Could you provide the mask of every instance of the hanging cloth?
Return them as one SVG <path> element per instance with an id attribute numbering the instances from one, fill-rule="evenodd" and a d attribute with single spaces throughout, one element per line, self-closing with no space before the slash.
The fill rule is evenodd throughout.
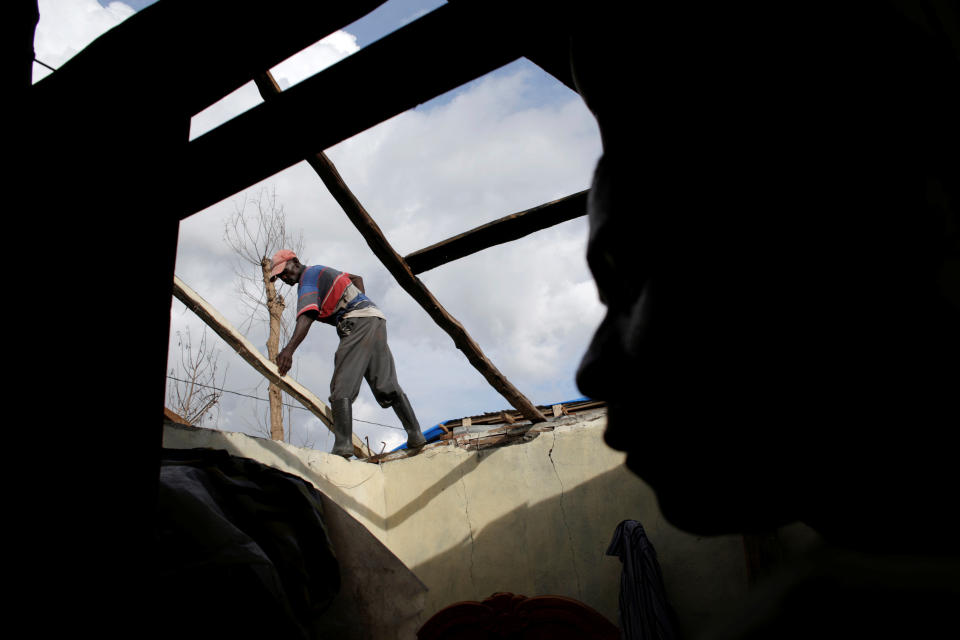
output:
<path id="1" fill-rule="evenodd" d="M 625 640 L 678 640 L 675 615 L 666 597 L 660 568 L 653 545 L 639 522 L 632 520 L 624 520 L 617 527 L 606 553 L 609 556 L 619 556 L 622 564 L 619 601 L 621 627 Z"/>

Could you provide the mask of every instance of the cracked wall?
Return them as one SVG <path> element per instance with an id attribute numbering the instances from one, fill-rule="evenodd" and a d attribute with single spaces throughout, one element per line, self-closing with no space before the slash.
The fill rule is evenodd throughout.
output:
<path id="1" fill-rule="evenodd" d="M 455 601 L 482 599 L 500 590 L 526 595 L 563 595 L 583 601 L 617 623 L 620 559 L 604 555 L 617 524 L 626 518 L 641 521 L 657 551 L 669 597 L 686 632 L 696 632 L 704 620 L 745 595 L 748 589 L 741 536 L 701 538 L 679 531 L 663 520 L 651 490 L 623 466 L 624 455 L 607 447 L 601 440 L 606 417 L 601 414 L 565 422 L 524 444 L 478 451 L 448 446 L 431 448 L 416 456 L 379 465 L 344 460 L 330 454 L 239 434 L 167 425 L 164 446 L 179 448 L 203 446 L 222 448 L 304 477 L 350 513 L 412 570 L 428 588 L 422 620 Z"/>

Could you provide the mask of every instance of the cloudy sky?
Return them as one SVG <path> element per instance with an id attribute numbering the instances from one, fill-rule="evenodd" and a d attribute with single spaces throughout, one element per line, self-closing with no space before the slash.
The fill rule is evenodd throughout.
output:
<path id="1" fill-rule="evenodd" d="M 520 60 L 325 150 L 349 185 L 401 256 L 495 219 L 586 189 L 601 148 L 596 123 L 578 96 L 528 61 Z M 401 288 L 378 261 L 307 163 L 300 163 L 181 222 L 176 274 L 236 325 L 245 328 L 247 337 L 265 353 L 266 326 L 254 321 L 237 294 L 236 259 L 224 241 L 224 223 L 246 201 L 264 191 L 275 194 L 286 215 L 288 231 L 304 233 L 303 262 L 323 264 L 363 276 L 368 294 L 388 316 L 389 340 L 401 382 L 425 430 L 442 421 L 511 407 L 458 352 L 451 340 Z M 585 261 L 586 219 L 580 218 L 421 274 L 420 278 L 446 308 L 462 324 L 502 373 L 536 405 L 581 397 L 573 379 L 578 361 L 603 313 Z M 35 48 L 37 59 L 55 69 L 98 36 L 152 2 L 148 1 L 41 0 Z M 368 16 L 317 43 L 271 70 L 283 89 L 290 87 L 442 4 L 433 0 L 391 0 Z M 263 436 L 267 405 L 264 379 L 210 332 L 225 378 L 220 409 L 205 426 Z M 316 324 L 295 355 L 292 376 L 326 402 L 337 339 L 332 326 Z M 355 433 L 368 438 L 374 450 L 390 449 L 406 440 L 393 411 L 379 408 L 365 383 L 354 407 Z M 191 137 L 196 137 L 261 102 L 252 82 L 193 118 Z M 317 418 L 302 408 L 290 408 L 289 442 L 328 451 L 333 441 Z M 175 298 L 171 310 L 171 368 L 179 357 L 175 332 L 189 330 L 195 342 L 203 332 L 203 324 Z M 52 72 L 35 63 L 34 82 Z M 296 292 L 281 284 L 281 293 L 293 301 Z"/>

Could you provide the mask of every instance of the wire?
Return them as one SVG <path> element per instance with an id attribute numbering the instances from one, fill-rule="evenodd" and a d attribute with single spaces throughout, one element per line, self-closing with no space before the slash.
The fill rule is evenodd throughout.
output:
<path id="1" fill-rule="evenodd" d="M 260 401 L 270 401 L 268 399 L 212 386 L 199 383 L 194 381 L 184 380 L 168 375 L 167 378 L 176 381 L 216 390 L 222 393 L 228 393 Z M 403 430 L 403 428 L 354 418 L 353 421 L 399 430 Z M 281 403 L 283 406 L 308 411 L 305 407 L 285 403 Z"/>
<path id="2" fill-rule="evenodd" d="M 57 69 L 56 69 L 34 57 L 33 61 L 52 71 L 57 71 Z"/>

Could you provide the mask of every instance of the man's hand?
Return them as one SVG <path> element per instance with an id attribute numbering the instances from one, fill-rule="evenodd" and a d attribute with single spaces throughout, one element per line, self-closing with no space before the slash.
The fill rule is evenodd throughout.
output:
<path id="1" fill-rule="evenodd" d="M 279 352 L 277 356 L 277 361 L 278 371 L 281 376 L 284 376 L 291 368 L 293 363 L 292 350 L 289 351 L 285 348 Z"/>
<path id="2" fill-rule="evenodd" d="M 292 337 L 286 346 L 277 354 L 277 361 L 278 371 L 281 376 L 285 375 L 290 369 L 293 363 L 293 353 L 307 335 L 312 324 L 317 315 L 317 311 L 310 311 L 299 314 L 297 320 Z"/>

